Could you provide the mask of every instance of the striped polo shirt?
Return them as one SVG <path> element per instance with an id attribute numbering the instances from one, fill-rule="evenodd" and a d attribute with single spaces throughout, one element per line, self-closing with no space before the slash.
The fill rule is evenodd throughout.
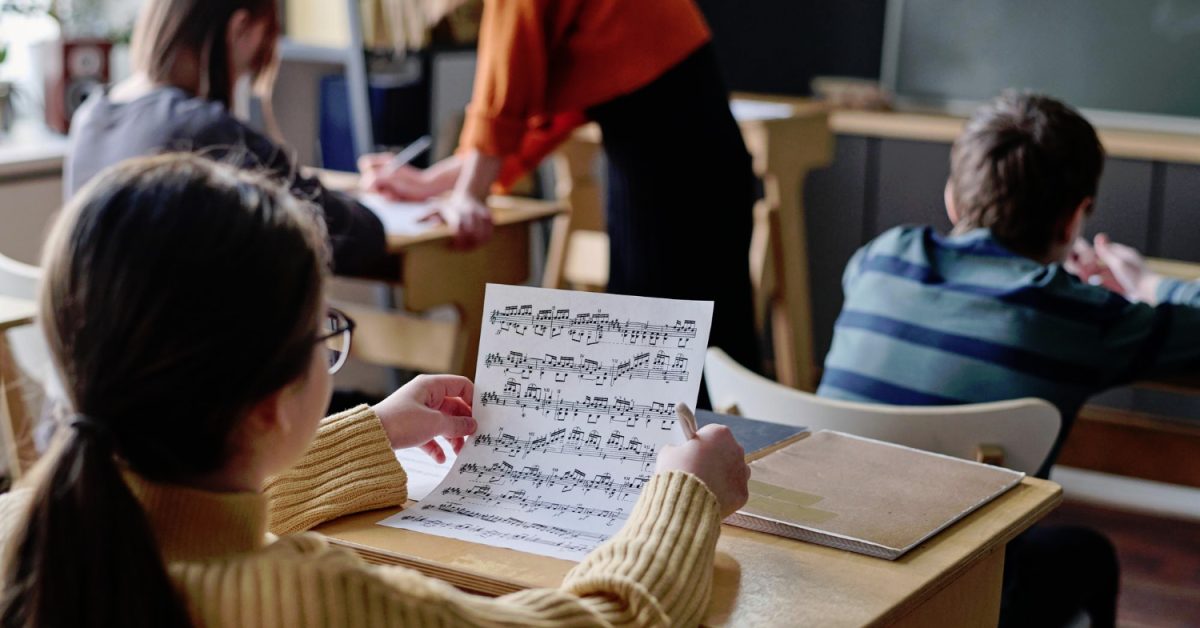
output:
<path id="1" fill-rule="evenodd" d="M 861 248 L 850 261 L 843 277 L 844 298 L 818 394 L 824 397 L 899 405 L 947 405 L 1035 397 L 1049 401 L 1061 411 L 1064 427 L 1047 463 L 1053 461 L 1080 407 L 1092 394 L 1150 375 L 1200 371 L 1200 283 L 1164 280 L 1159 290 L 1160 306 L 1132 302 L 1103 288 L 1084 284 L 1057 264 L 1045 265 L 1007 250 L 985 228 L 954 236 L 942 236 L 930 227 L 896 227 Z"/>

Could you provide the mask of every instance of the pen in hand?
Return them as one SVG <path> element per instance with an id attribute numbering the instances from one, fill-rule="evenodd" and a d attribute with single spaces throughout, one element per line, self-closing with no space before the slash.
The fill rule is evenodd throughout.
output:
<path id="1" fill-rule="evenodd" d="M 430 148 L 432 144 L 432 138 L 428 135 L 424 135 L 406 146 L 392 157 L 383 168 L 382 175 L 387 176 L 393 174 L 402 167 L 406 165 Z"/>
<path id="2" fill-rule="evenodd" d="M 681 402 L 676 404 L 676 412 L 679 419 L 679 423 L 687 440 L 693 440 L 697 438 L 697 433 L 698 427 L 695 415 L 687 404 Z"/>

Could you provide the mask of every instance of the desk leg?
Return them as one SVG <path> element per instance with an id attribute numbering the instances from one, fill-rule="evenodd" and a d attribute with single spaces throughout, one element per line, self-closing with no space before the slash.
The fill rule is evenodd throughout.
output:
<path id="1" fill-rule="evenodd" d="M 953 581 L 892 625 L 899 627 L 939 627 L 944 626 L 992 628 L 998 624 L 1004 560 L 1004 548 L 997 548 Z"/>

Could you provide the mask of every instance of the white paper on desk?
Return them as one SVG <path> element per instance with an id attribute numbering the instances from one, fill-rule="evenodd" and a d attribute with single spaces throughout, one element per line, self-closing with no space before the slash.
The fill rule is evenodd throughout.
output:
<path id="1" fill-rule="evenodd" d="M 385 525 L 576 561 L 621 529 L 653 469 L 659 446 L 684 440 L 673 410 L 677 402 L 696 403 L 714 304 L 488 284 L 486 295 L 473 407 L 480 429 L 459 455 L 448 477 L 419 505 L 379 522 Z"/>
<path id="2" fill-rule="evenodd" d="M 785 103 L 744 99 L 732 99 L 730 103 L 730 108 L 735 120 L 741 121 L 778 119 L 789 118 L 794 114 L 793 107 Z"/>
<path id="3" fill-rule="evenodd" d="M 434 205 L 432 201 L 411 202 L 391 201 L 379 195 L 369 193 L 358 196 L 359 202 L 372 211 L 380 219 L 386 235 L 413 235 L 422 233 L 437 225 L 438 221 L 423 221 L 422 219 L 434 211 Z"/>

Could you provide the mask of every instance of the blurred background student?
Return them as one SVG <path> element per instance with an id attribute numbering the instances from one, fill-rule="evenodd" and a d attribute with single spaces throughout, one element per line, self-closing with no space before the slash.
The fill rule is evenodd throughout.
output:
<path id="1" fill-rule="evenodd" d="M 720 76 L 705 20 L 691 0 L 613 0 L 608 2 L 515 0 L 485 2 L 478 47 L 478 67 L 457 155 L 424 171 L 388 168 L 386 155 L 363 160 L 367 188 L 400 198 L 425 198 L 453 190 L 440 205 L 440 215 L 457 231 L 459 244 L 469 246 L 489 239 L 492 227 L 484 201 L 496 182 L 503 189 L 533 167 L 579 125 L 591 119 L 600 125 L 608 164 L 607 225 L 610 238 L 609 293 L 716 301 L 710 344 L 724 349 L 745 366 L 758 369 L 748 257 L 756 183 L 741 133 L 729 109 L 728 94 Z"/>
<path id="2" fill-rule="evenodd" d="M 274 0 L 149 0 L 141 7 L 132 41 L 133 75 L 111 87 L 97 89 L 74 115 L 64 169 L 64 198 L 69 198 L 100 170 L 127 158 L 170 150 L 198 151 L 285 179 L 294 194 L 313 201 L 323 210 L 334 255 L 335 270 L 340 274 L 375 275 L 387 272 L 384 230 L 377 216 L 348 196 L 325 189 L 317 179 L 302 175 L 276 131 L 270 97 L 277 65 L 276 48 L 280 28 L 277 4 Z M 232 104 L 237 86 L 244 80 L 256 87 L 270 137 L 253 129 L 232 114 Z"/>

